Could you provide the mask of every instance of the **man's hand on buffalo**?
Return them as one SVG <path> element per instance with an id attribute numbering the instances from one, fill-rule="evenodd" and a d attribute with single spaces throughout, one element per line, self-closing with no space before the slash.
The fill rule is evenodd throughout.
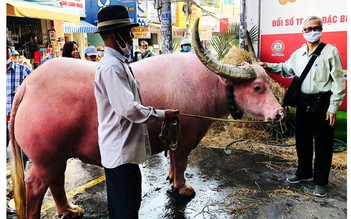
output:
<path id="1" fill-rule="evenodd" d="M 179 110 L 177 109 L 178 110 L 170 109 L 166 109 L 165 112 L 165 116 L 164 121 L 167 122 L 174 122 L 178 120 L 178 118 Z"/>
<path id="2" fill-rule="evenodd" d="M 257 62 L 259 63 L 255 63 L 257 64 L 264 68 L 264 70 L 267 66 L 267 63 L 265 62 Z"/>

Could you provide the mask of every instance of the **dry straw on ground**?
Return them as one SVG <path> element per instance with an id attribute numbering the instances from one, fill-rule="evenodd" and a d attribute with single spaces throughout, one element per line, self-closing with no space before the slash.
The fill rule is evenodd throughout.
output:
<path id="1" fill-rule="evenodd" d="M 243 136 L 247 136 L 250 135 L 255 137 L 240 141 L 239 141 L 228 134 L 238 130 L 233 124 L 215 123 L 200 143 L 200 147 L 202 146 L 214 148 L 223 148 L 223 151 L 227 145 L 233 141 L 237 142 L 229 147 L 234 151 L 240 150 L 245 151 L 249 154 L 261 154 L 267 157 L 267 161 L 262 161 L 262 164 L 273 171 L 278 171 L 283 172 L 290 168 L 295 168 L 297 163 L 296 151 L 294 146 L 295 142 L 294 138 L 289 138 L 285 140 L 285 143 L 293 145 L 288 147 L 278 146 L 274 146 L 269 144 L 261 143 L 258 136 L 265 136 L 264 139 L 270 134 L 259 134 L 255 136 L 254 132 L 261 133 L 263 130 L 256 130 L 252 127 L 248 129 L 243 128 L 239 131 L 244 132 Z M 228 212 L 233 215 L 241 215 L 245 214 L 247 210 L 266 205 L 270 203 L 272 204 L 278 200 L 289 197 L 290 200 L 300 204 L 302 198 L 311 198 L 313 197 L 308 191 L 298 190 L 294 188 L 278 188 L 272 191 L 260 191 L 259 189 L 245 188 L 236 189 L 226 197 L 224 201 L 219 203 L 212 203 L 211 205 L 221 206 L 221 210 Z M 334 173 L 331 180 L 342 182 L 346 182 L 347 172 L 347 154 L 346 151 L 334 154 L 333 157 L 332 169 Z M 256 194 L 264 192 L 268 193 L 268 198 L 264 198 Z M 274 160 L 283 160 L 283 162 L 277 161 L 271 161 Z M 236 137 L 241 138 L 239 133 Z M 250 133 L 249 134 L 245 133 L 245 130 Z"/>

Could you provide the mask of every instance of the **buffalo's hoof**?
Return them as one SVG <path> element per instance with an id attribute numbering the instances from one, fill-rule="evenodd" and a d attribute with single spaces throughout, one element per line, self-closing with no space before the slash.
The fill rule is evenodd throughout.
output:
<path id="1" fill-rule="evenodd" d="M 181 186 L 182 187 L 177 188 L 179 195 L 186 198 L 194 198 L 196 194 L 195 191 L 189 184 L 185 183 Z"/>
<path id="2" fill-rule="evenodd" d="M 74 215 L 75 216 L 71 218 L 73 218 L 83 216 L 83 215 L 85 212 L 85 210 L 77 205 L 75 205 L 71 203 L 70 204 L 70 208 L 69 208 L 72 212 Z"/>
<path id="3" fill-rule="evenodd" d="M 70 202 L 68 209 L 69 213 L 66 215 L 60 214 L 62 215 L 58 215 L 58 218 L 63 219 L 74 218 L 78 218 L 84 215 L 85 211 L 85 210 L 77 205 L 75 205 L 71 203 Z"/>

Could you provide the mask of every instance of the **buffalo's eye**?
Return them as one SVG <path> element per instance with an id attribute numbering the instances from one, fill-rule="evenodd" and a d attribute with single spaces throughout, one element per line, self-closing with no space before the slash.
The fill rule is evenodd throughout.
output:
<path id="1" fill-rule="evenodd" d="M 254 85 L 253 88 L 255 91 L 261 91 L 262 90 L 261 86 L 257 85 Z"/>

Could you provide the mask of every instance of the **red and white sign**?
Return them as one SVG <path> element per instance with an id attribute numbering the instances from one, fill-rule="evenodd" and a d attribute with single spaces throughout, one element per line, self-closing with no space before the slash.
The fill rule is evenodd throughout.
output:
<path id="1" fill-rule="evenodd" d="M 75 14 L 79 14 L 81 18 L 82 17 L 86 17 L 85 8 L 85 0 L 60 0 L 62 7 L 70 11 Z"/>

